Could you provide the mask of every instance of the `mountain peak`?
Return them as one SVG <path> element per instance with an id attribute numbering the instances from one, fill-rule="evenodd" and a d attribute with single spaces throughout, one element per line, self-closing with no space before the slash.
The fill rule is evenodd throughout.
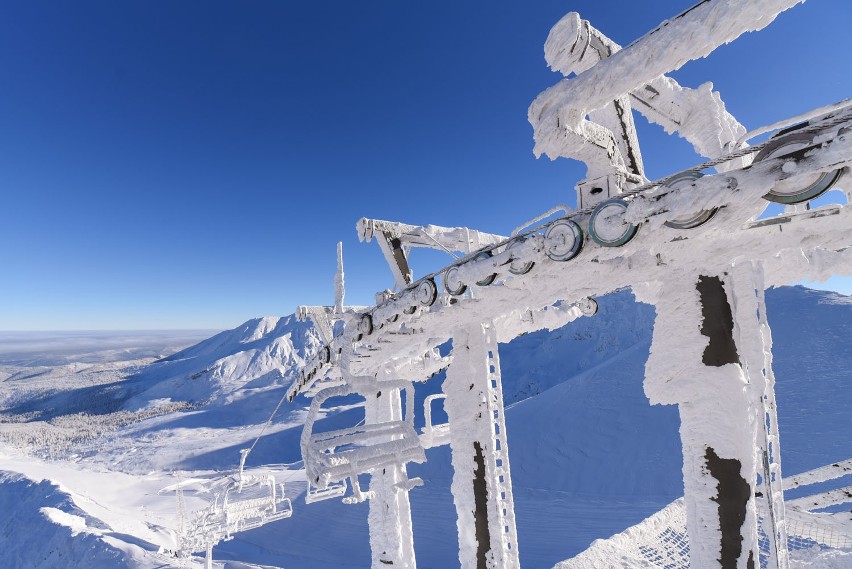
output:
<path id="1" fill-rule="evenodd" d="M 147 401 L 167 398 L 199 404 L 221 401 L 223 397 L 231 397 L 244 386 L 263 387 L 289 381 L 292 375 L 319 346 L 318 334 L 310 322 L 298 322 L 294 315 L 280 317 L 268 316 L 251 319 L 231 330 L 224 331 L 146 367 L 134 379 L 134 383 L 143 389 L 128 403 L 131 408 L 144 406 Z"/>

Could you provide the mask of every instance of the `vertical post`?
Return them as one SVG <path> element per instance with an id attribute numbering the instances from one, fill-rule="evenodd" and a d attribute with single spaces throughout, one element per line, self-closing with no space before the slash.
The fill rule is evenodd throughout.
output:
<path id="1" fill-rule="evenodd" d="M 415 569 L 416 565 L 413 541 L 413 533 L 408 490 L 395 485 L 408 479 L 405 464 L 384 467 L 381 472 L 372 473 L 370 481 L 370 492 L 374 495 L 369 502 L 368 519 L 372 557 L 371 567 L 375 569 L 392 567 L 396 568 Z M 402 407 L 400 389 L 384 389 L 368 396 L 365 408 L 365 419 L 367 424 L 402 421 Z M 408 414 L 414 410 L 408 409 Z"/>
<path id="2" fill-rule="evenodd" d="M 731 275 L 736 336 L 743 366 L 753 387 L 755 396 L 760 398 L 760 405 L 755 408 L 755 420 L 758 424 L 757 453 L 758 468 L 761 473 L 761 490 L 758 497 L 762 504 L 762 528 L 768 539 L 767 564 L 769 568 L 785 569 L 789 568 L 789 559 L 781 467 L 780 446 L 772 355 L 772 339 L 766 311 L 763 266 L 761 262 L 745 262 L 734 265 Z"/>
<path id="3" fill-rule="evenodd" d="M 343 246 L 342 242 L 338 242 L 337 247 L 337 270 L 335 274 L 335 298 L 334 311 L 335 315 L 340 315 L 344 312 L 345 289 L 344 275 L 343 258 Z"/>
<path id="4" fill-rule="evenodd" d="M 206 546 L 205 569 L 213 569 L 213 564 L 212 551 L 213 545 L 211 542 L 207 542 Z"/>
<path id="5" fill-rule="evenodd" d="M 517 569 L 519 565 L 514 509 L 506 434 L 497 338 L 493 322 L 470 326 L 457 332 L 453 339 L 453 362 L 448 371 L 443 390 L 446 395 L 445 409 L 448 416 L 454 476 L 451 489 L 456 507 L 461 569 Z"/>
<path id="6" fill-rule="evenodd" d="M 762 391 L 751 385 L 743 363 L 741 334 L 735 333 L 734 317 L 745 317 L 746 303 L 738 303 L 728 275 L 685 275 L 665 283 L 656 306 L 657 312 L 650 357 L 646 365 L 645 391 L 653 404 L 678 404 L 680 415 L 687 530 L 690 542 L 690 566 L 706 569 L 756 569 L 759 565 L 755 492 L 757 470 L 756 447 L 758 432 L 757 409 L 762 409 Z"/>

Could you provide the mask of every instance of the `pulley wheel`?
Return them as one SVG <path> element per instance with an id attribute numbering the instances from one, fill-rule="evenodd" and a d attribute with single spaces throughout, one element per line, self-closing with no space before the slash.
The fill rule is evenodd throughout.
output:
<path id="1" fill-rule="evenodd" d="M 708 210 L 703 210 L 695 214 L 676 218 L 668 221 L 664 223 L 665 226 L 675 229 L 692 229 L 700 226 L 712 219 L 718 211 L 718 208 L 712 208 Z M 704 175 L 699 172 L 684 172 L 676 176 L 666 183 L 665 188 L 674 190 L 689 186 L 696 180 Z"/>
<path id="2" fill-rule="evenodd" d="M 373 331 L 373 322 L 372 318 L 370 314 L 365 314 L 361 316 L 358 325 L 358 330 L 362 336 L 370 335 Z"/>
<path id="3" fill-rule="evenodd" d="M 459 271 L 457 266 L 453 266 L 445 271 L 443 279 L 444 289 L 450 294 L 455 296 L 462 295 L 467 290 L 467 286 L 459 279 Z"/>
<path id="4" fill-rule="evenodd" d="M 517 275 L 521 275 L 529 273 L 534 266 L 534 261 L 523 262 L 515 257 L 514 252 L 511 257 L 509 268 L 510 273 Z M 520 247 L 527 239 L 516 239 L 508 245 L 507 250 L 511 251 Z"/>
<path id="5" fill-rule="evenodd" d="M 497 273 L 494 273 L 475 283 L 479 286 L 487 286 L 491 284 L 495 281 L 497 277 Z M 483 261 L 492 257 L 492 253 L 489 251 L 484 251 L 477 255 L 472 261 L 475 262 Z"/>
<path id="6" fill-rule="evenodd" d="M 771 191 L 762 197 L 768 201 L 788 205 L 800 204 L 814 199 L 827 191 L 835 184 L 841 173 L 839 169 L 835 171 L 809 174 L 779 181 L 774 186 Z M 799 132 L 795 132 L 780 137 L 773 141 L 756 155 L 754 162 L 787 155 L 811 145 L 813 140 L 813 135 Z"/>
<path id="7" fill-rule="evenodd" d="M 598 304 L 594 299 L 590 298 L 584 298 L 577 303 L 577 306 L 580 310 L 583 315 L 588 316 L 592 316 L 597 313 L 599 308 Z"/>
<path id="8" fill-rule="evenodd" d="M 583 241 L 583 234 L 582 230 L 578 224 L 568 219 L 560 219 L 551 224 L 546 231 L 544 238 L 545 253 L 551 259 L 555 261 L 566 261 L 571 259 L 579 253 L 582 247 Z"/>
<path id="9" fill-rule="evenodd" d="M 608 247 L 618 247 L 627 243 L 636 235 L 638 227 L 623 220 L 628 206 L 627 202 L 617 197 L 600 203 L 592 213 L 589 222 L 589 232 L 592 239 L 601 246 Z"/>
<path id="10" fill-rule="evenodd" d="M 429 307 L 437 300 L 437 288 L 433 280 L 429 279 L 422 282 L 417 288 L 415 292 L 415 298 L 420 305 Z"/>

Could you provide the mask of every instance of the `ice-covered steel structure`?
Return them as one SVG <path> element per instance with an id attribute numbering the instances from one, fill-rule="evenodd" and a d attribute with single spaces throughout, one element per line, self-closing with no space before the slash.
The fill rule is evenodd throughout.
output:
<path id="1" fill-rule="evenodd" d="M 544 46 L 547 63 L 567 77 L 539 95 L 529 108 L 537 155 L 578 159 L 587 165 L 587 177 L 577 184 L 577 210 L 558 206 L 505 237 L 474 230 L 361 219 L 356 228 L 362 241 L 376 240 L 392 271 L 396 289 L 378 293 L 374 307 L 345 307 L 341 254 L 334 307 L 299 307 L 298 315 L 314 320 L 326 342 L 289 389 L 290 400 L 301 394 L 314 398 L 301 441 L 309 487 L 308 502 L 341 496 L 348 503 L 368 500 L 372 567 L 416 567 L 408 492 L 423 481 L 407 477 L 406 464 L 425 460 L 424 448 L 447 444 L 451 449 L 461 568 L 516 568 L 519 561 L 498 345 L 531 330 L 554 329 L 597 310 L 594 297 L 627 288 L 656 308 L 657 316 L 644 386 L 651 404 L 677 404 L 680 412 L 685 494 L 682 507 L 691 567 L 709 568 L 788 567 L 788 526 L 783 493 L 770 334 L 764 299 L 765 287 L 852 273 L 852 209 L 838 204 L 810 209 L 809 202 L 848 178 L 852 155 L 852 104 L 846 101 L 749 132 L 729 112 L 710 84 L 688 89 L 665 75 L 750 31 L 760 30 L 801 0 L 705 0 L 622 48 L 572 12 L 554 26 Z M 647 180 L 633 121 L 634 111 L 686 139 L 707 162 L 659 180 Z M 364 424 L 344 431 L 316 433 L 314 427 L 324 402 L 332 397 L 358 398 L 364 408 Z M 428 247 L 452 253 L 455 259 L 440 271 L 415 279 L 407 257 L 411 247 Z M 426 400 L 426 428 L 414 429 L 412 385 L 447 369 L 441 395 Z M 432 425 L 431 406 L 443 397 L 448 423 Z M 758 219 L 770 201 L 786 205 L 784 214 Z M 774 133 L 766 142 L 748 146 L 754 135 Z M 451 340 L 453 352 L 443 355 L 437 348 Z M 369 489 L 363 489 L 358 476 L 370 475 Z"/>
<path id="2" fill-rule="evenodd" d="M 233 539 L 234 534 L 258 528 L 266 524 L 291 517 L 293 512 L 290 499 L 285 496 L 285 482 L 278 482 L 272 471 L 261 474 L 249 474 L 244 471 L 245 460 L 252 449 L 242 449 L 239 472 L 211 482 L 197 479 L 179 483 L 164 490 L 175 490 L 181 522 L 178 534 L 178 545 L 180 556 L 186 556 L 195 552 L 205 551 L 205 569 L 213 569 L 212 549 L 217 543 Z M 208 507 L 194 512 L 185 520 L 183 493 L 186 486 L 200 486 L 201 493 L 212 496 Z"/>

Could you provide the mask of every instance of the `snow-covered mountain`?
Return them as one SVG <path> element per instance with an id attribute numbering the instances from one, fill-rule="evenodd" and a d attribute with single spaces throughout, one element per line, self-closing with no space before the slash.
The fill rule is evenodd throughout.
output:
<path id="1" fill-rule="evenodd" d="M 128 408 L 147 405 L 151 400 L 167 398 L 189 402 L 194 405 L 205 404 L 222 405 L 244 396 L 255 390 L 290 382 L 304 362 L 304 356 L 315 351 L 319 344 L 319 336 L 310 323 L 297 321 L 293 316 L 283 317 L 263 317 L 250 320 L 235 329 L 222 332 L 195 345 L 153 363 L 140 371 L 133 379 L 133 387 L 140 391 L 127 402 Z"/>
<path id="2" fill-rule="evenodd" d="M 173 548 L 170 533 L 180 523 L 175 496 L 156 492 L 176 482 L 175 470 L 184 478 L 212 479 L 236 466 L 239 452 L 258 436 L 300 363 L 318 344 L 314 329 L 287 317 L 256 319 L 158 361 L 96 379 L 91 367 L 83 379 L 65 366 L 41 371 L 36 378 L 17 368 L 0 383 L 0 469 L 7 471 L 0 480 L 0 504 L 17 503 L 22 520 L 39 528 L 32 536 L 49 535 L 49 548 L 66 551 L 64 563 L 73 557 L 76 564 L 120 566 L 179 563 L 155 552 L 158 547 Z M 674 407 L 650 406 L 641 388 L 654 320 L 653 307 L 635 302 L 628 292 L 602 297 L 598 316 L 579 320 L 555 332 L 529 334 L 501 347 L 507 426 L 519 535 L 519 550 L 524 567 L 547 567 L 584 549 L 596 538 L 605 538 L 648 516 L 682 494 L 678 413 Z M 784 470 L 793 473 L 852 456 L 852 376 L 852 298 L 798 287 L 767 291 L 767 304 L 773 335 Z M 307 401 L 301 398 L 282 406 L 249 458 L 248 468 L 272 464 L 287 476 L 294 517 L 245 533 L 214 548 L 215 559 L 259 565 L 315 569 L 369 566 L 366 505 L 346 506 L 335 500 L 306 506 L 302 498 L 298 442 Z M 457 567 L 457 545 L 448 448 L 429 449 L 425 465 L 411 465 L 410 475 L 422 477 L 427 484 L 411 492 L 418 568 Z M 31 434 L 75 430 L 82 423 L 92 430 L 90 437 L 68 439 L 50 455 L 38 450 L 43 441 Z M 343 409 L 324 419 L 327 428 L 358 423 L 358 410 Z M 439 389 L 441 375 L 416 389 L 418 400 Z M 29 566 L 18 557 L 0 551 L 0 566 Z M 188 510 L 204 507 L 204 493 L 184 497 Z M 3 535 L 26 542 L 27 534 L 7 528 Z M 66 567 L 45 551 L 44 567 Z"/>

